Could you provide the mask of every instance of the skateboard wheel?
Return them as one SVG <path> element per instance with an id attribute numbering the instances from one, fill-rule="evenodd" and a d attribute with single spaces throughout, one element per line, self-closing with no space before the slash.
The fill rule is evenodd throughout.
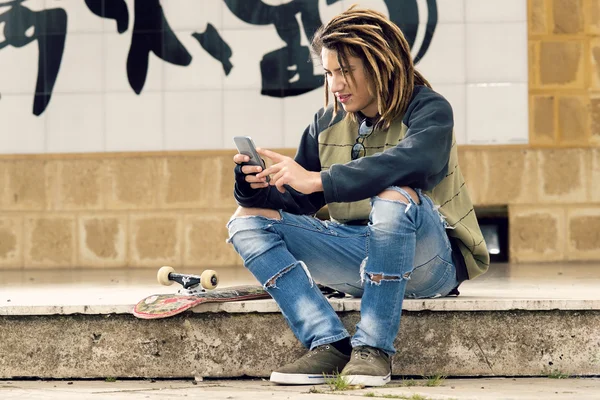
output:
<path id="1" fill-rule="evenodd" d="M 212 289 L 216 288 L 218 283 L 218 279 L 216 271 L 212 270 L 206 270 L 200 275 L 201 281 L 201 286 L 205 289 Z"/>
<path id="2" fill-rule="evenodd" d="M 167 266 L 163 266 L 158 270 L 157 277 L 158 282 L 162 285 L 168 286 L 173 284 L 173 281 L 169 279 L 169 274 L 175 272 L 175 270 L 171 267 Z"/>

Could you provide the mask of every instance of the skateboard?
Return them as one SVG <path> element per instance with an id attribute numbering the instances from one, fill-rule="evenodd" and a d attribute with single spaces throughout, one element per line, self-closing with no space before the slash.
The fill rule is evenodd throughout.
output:
<path id="1" fill-rule="evenodd" d="M 142 319 L 157 319 L 170 317 L 181 313 L 203 303 L 224 302 L 270 298 L 269 294 L 259 285 L 243 285 L 218 288 L 218 274 L 213 270 L 206 270 L 200 275 L 182 274 L 178 273 L 171 267 L 166 266 L 159 269 L 157 279 L 160 284 L 168 286 L 176 282 L 183 286 L 174 294 L 158 294 L 149 296 L 141 300 L 134 306 L 133 315 Z"/>

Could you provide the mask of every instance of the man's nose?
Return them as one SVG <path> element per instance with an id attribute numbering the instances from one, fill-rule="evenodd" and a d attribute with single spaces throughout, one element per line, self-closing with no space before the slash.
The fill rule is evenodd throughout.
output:
<path id="1" fill-rule="evenodd" d="M 340 74 L 338 75 L 334 75 L 331 80 L 331 88 L 332 92 L 339 92 L 343 90 L 345 85 L 345 81 L 344 77 Z"/>

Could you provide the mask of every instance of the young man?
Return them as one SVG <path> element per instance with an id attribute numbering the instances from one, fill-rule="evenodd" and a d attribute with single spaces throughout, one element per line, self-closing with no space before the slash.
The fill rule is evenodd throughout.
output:
<path id="1" fill-rule="evenodd" d="M 353 384 L 380 386 L 390 381 L 391 363 L 404 298 L 430 298 L 458 294 L 456 289 L 463 280 L 474 278 L 488 269 L 489 256 L 458 164 L 451 106 L 414 68 L 409 47 L 399 28 L 380 13 L 352 7 L 320 28 L 313 40 L 313 51 L 321 56 L 325 74 L 326 107 L 320 110 L 304 133 L 294 159 L 261 148 L 258 153 L 274 162 L 262 172 L 260 167 L 243 164 L 249 159 L 241 154 L 235 154 L 236 172 L 235 197 L 240 206 L 228 224 L 230 240 L 248 268 L 276 301 L 295 335 L 310 350 L 306 355 L 272 373 L 270 381 L 286 384 L 324 383 L 324 376 L 340 372 Z M 361 319 L 352 338 L 315 282 L 361 298 Z M 326 204 L 331 220 L 319 220 L 313 215 Z M 327 105 L 329 90 L 336 96 L 333 105 Z"/>

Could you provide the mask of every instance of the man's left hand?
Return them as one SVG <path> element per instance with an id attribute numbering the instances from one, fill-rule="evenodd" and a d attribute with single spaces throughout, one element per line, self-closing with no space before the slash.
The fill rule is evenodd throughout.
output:
<path id="1" fill-rule="evenodd" d="M 271 175 L 270 184 L 276 186 L 281 193 L 285 193 L 284 185 L 288 185 L 300 192 L 304 194 L 309 194 L 323 190 L 321 177 L 319 172 L 308 171 L 291 158 L 269 150 L 257 148 L 259 154 L 272 160 L 274 164 L 255 176 L 261 178 Z"/>

